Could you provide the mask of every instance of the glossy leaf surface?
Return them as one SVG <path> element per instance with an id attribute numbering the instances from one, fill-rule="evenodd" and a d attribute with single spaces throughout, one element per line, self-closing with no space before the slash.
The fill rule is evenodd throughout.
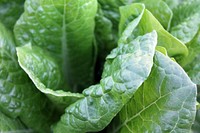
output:
<path id="1" fill-rule="evenodd" d="M 154 65 L 152 69 L 151 73 L 149 77 L 137 91 L 132 99 L 124 107 L 119 114 L 118 118 L 114 119 L 113 123 L 113 132 L 127 133 L 150 132 L 160 133 L 161 132 L 190 132 L 192 124 L 194 120 L 196 111 L 196 86 L 190 79 L 181 67 L 177 63 L 173 61 L 169 58 L 158 52 L 157 52 L 154 58 Z"/>
<path id="2" fill-rule="evenodd" d="M 80 91 L 89 85 L 93 83 L 94 79 L 94 69 L 95 53 L 93 41 L 94 39 L 93 31 L 94 33 L 94 18 L 96 13 L 97 7 L 97 0 L 78 0 L 74 1 L 70 0 L 26 0 L 25 5 L 25 11 L 16 24 L 14 30 L 18 46 L 25 45 L 31 42 L 32 45 L 36 45 L 47 51 L 51 53 L 52 57 L 54 57 L 59 65 L 61 71 L 63 75 L 65 83 L 74 91 Z"/>
<path id="3" fill-rule="evenodd" d="M 46 94 L 55 105 L 59 108 L 63 110 L 69 105 L 79 99 L 83 97 L 84 96 L 78 93 L 66 92 L 61 89 L 61 88 L 65 86 L 62 86 L 63 78 L 61 74 L 61 72 L 58 65 L 57 65 L 55 60 L 49 54 L 49 53 L 39 47 L 29 44 L 24 46 L 17 48 L 18 61 L 23 70 L 27 73 L 32 80 L 35 85 L 42 93 Z"/>
<path id="4" fill-rule="evenodd" d="M 83 92 L 85 97 L 66 108 L 65 113 L 61 118 L 61 119 L 54 127 L 54 133 L 65 132 L 72 132 L 76 133 L 80 132 L 99 131 L 106 127 L 115 116 L 121 109 L 130 99 L 138 88 L 144 81 L 148 76 L 151 70 L 155 48 L 157 41 L 157 35 L 155 31 L 138 38 L 127 44 L 120 45 L 115 49 L 107 56 L 107 60 L 104 69 L 102 78 L 99 84 L 90 87 Z"/>
<path id="5" fill-rule="evenodd" d="M 12 35 L 8 32 L 7 32 L 5 28 L 1 23 L 0 25 L 0 110 L 5 114 L 12 118 L 20 117 L 21 121 L 22 121 L 29 127 L 34 129 L 39 132 L 45 132 L 50 130 L 49 127 L 51 123 L 50 117 L 52 112 L 53 111 L 49 108 L 48 110 L 47 106 L 46 108 L 48 101 L 45 96 L 40 93 L 35 87 L 34 85 L 28 77 L 26 73 L 21 69 L 17 61 L 17 57 L 15 49 L 15 44 L 13 40 Z"/>

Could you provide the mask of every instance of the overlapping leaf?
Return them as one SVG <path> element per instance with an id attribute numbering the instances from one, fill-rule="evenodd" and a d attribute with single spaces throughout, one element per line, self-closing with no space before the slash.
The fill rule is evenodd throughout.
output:
<path id="1" fill-rule="evenodd" d="M 190 132 L 192 124 L 194 120 L 196 111 L 196 86 L 190 79 L 184 71 L 178 64 L 167 57 L 158 52 L 157 52 L 154 58 L 154 65 L 152 69 L 151 73 L 149 77 L 137 91 L 132 99 L 125 106 L 113 122 L 113 132 L 127 133 L 150 132 L 182 132 L 187 133 L 185 132 Z"/>
<path id="2" fill-rule="evenodd" d="M 63 87 L 65 86 L 61 86 L 63 81 L 61 72 L 58 65 L 55 60 L 55 59 L 50 56 L 47 52 L 39 47 L 35 46 L 31 46 L 31 44 L 23 46 L 17 48 L 17 54 L 19 63 L 22 68 L 29 76 L 32 80 L 35 85 L 42 93 L 46 94 L 55 105 L 62 111 L 69 105 L 79 99 L 83 97 L 83 95 L 76 93 L 66 92 L 62 90 L 58 90 L 62 88 L 59 87 Z"/>
<path id="3" fill-rule="evenodd" d="M 180 64 L 185 70 L 188 74 L 194 83 L 198 84 L 199 86 L 200 84 L 200 62 L 199 64 L 200 60 L 200 29 L 198 32 L 191 42 L 187 43 L 186 46 L 188 47 L 189 53 L 187 57 L 183 58 L 181 58 L 179 62 Z"/>
<path id="4" fill-rule="evenodd" d="M 173 9 L 174 16 L 172 20 L 172 25 L 170 29 L 170 33 L 182 41 L 182 42 L 187 43 L 191 41 L 197 33 L 199 29 L 200 21 L 200 9 L 199 11 L 200 5 L 200 0 L 184 0 L 184 1 L 179 3 L 177 7 Z"/>
<path id="5" fill-rule="evenodd" d="M 24 6 L 23 8 L 24 2 L 26 0 L 1 0 L 0 3 L 0 20 L 8 29 L 12 31 L 17 20 L 20 16 L 22 14 L 23 10 Z"/>
<path id="6" fill-rule="evenodd" d="M 20 130 L 26 130 L 25 126 L 18 120 L 20 119 L 14 119 L 10 118 L 1 112 L 0 113 L 0 132 L 9 132 L 13 131 L 17 132 L 18 130 L 20 133 Z"/>
<path id="7" fill-rule="evenodd" d="M 141 3 L 145 4 L 146 7 L 154 16 L 161 24 L 167 31 L 170 27 L 172 16 L 173 14 L 171 10 L 166 3 L 162 0 L 123 0 L 123 3 L 126 5 L 134 3 Z"/>
<path id="8" fill-rule="evenodd" d="M 119 43 L 121 43 L 126 42 L 138 36 L 153 31 L 151 30 L 156 30 L 158 34 L 158 46 L 162 46 L 166 48 L 168 52 L 169 56 L 173 56 L 180 55 L 186 56 L 188 53 L 187 47 L 181 42 L 166 31 L 152 14 L 147 10 L 143 4 L 133 4 L 121 7 L 120 6 L 120 11 L 121 17 L 119 27 L 119 32 L 121 36 Z M 129 27 L 130 30 L 127 31 L 122 34 L 123 30 L 127 27 Z"/>
<path id="9" fill-rule="evenodd" d="M 17 57 L 15 49 L 15 44 L 11 35 L 7 31 L 1 23 L 0 25 L 0 110 L 5 114 L 12 118 L 14 118 L 18 117 L 29 127 L 39 132 L 46 132 L 50 130 L 49 127 L 52 123 L 50 119 L 52 111 L 51 107 L 47 107 L 48 101 L 45 96 L 40 93 L 35 87 L 34 85 L 23 70 L 19 66 L 17 61 Z"/>
<path id="10" fill-rule="evenodd" d="M 72 90 L 76 91 L 80 89 L 79 91 L 85 87 L 93 83 L 94 79 L 94 69 L 95 53 L 93 41 L 94 23 L 94 18 L 96 13 L 97 7 L 97 0 L 78 0 L 74 1 L 70 0 L 26 0 L 25 5 L 25 11 L 16 24 L 14 30 L 15 35 L 18 45 L 25 45 L 30 42 L 32 45 L 36 45 L 47 51 L 51 53 L 51 56 L 55 58 L 59 66 L 65 82 Z"/>
<path id="11" fill-rule="evenodd" d="M 121 109 L 129 100 L 133 95 L 138 88 L 144 81 L 148 76 L 151 70 L 155 48 L 157 41 L 157 35 L 155 31 L 138 38 L 127 44 L 121 45 L 112 51 L 110 55 L 107 56 L 107 60 L 105 65 L 104 72 L 103 76 L 99 84 L 90 87 L 83 92 L 85 97 L 66 108 L 65 113 L 61 118 L 61 120 L 55 125 L 54 130 L 55 133 L 64 132 L 78 133 L 79 132 L 99 131 L 106 127 L 115 116 Z"/>

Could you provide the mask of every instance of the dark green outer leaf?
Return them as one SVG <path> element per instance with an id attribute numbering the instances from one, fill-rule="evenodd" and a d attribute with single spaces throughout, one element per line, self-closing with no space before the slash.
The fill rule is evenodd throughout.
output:
<path id="1" fill-rule="evenodd" d="M 24 3 L 25 0 L 1 0 L 0 3 L 0 20 L 8 29 L 12 31 L 14 27 L 14 25 L 18 18 L 19 18 L 23 11 L 24 5 L 23 7 Z"/>
<path id="2" fill-rule="evenodd" d="M 196 116 L 195 121 L 192 128 L 193 133 L 199 133 L 200 129 L 200 109 L 198 109 L 196 113 Z"/>
<path id="3" fill-rule="evenodd" d="M 36 89 L 34 85 L 23 70 L 22 70 L 18 64 L 17 59 L 15 48 L 15 45 L 12 36 L 7 31 L 1 23 L 0 26 L 0 110 L 5 114 L 13 118 L 20 117 L 21 120 L 29 127 L 34 129 L 39 132 L 45 132 L 49 131 L 49 127 L 51 123 L 50 118 L 52 111 L 51 109 L 46 107 L 48 102 L 45 96 L 44 96 Z"/>
<path id="4" fill-rule="evenodd" d="M 167 133 L 171 132 L 186 133 L 190 132 L 195 116 L 196 110 L 196 92 L 197 94 L 196 86 L 190 79 L 184 71 L 178 64 L 162 54 L 157 52 L 154 58 L 154 65 L 152 69 L 151 73 L 149 77 L 137 91 L 132 99 L 124 107 L 119 114 L 119 117 L 113 120 L 114 125 L 113 132 L 128 133 L 144 133 L 148 132 L 157 133 L 165 132 Z"/>
<path id="5" fill-rule="evenodd" d="M 96 13 L 97 7 L 97 0 L 75 0 L 77 1 L 69 0 L 26 0 L 25 5 L 25 11 L 16 24 L 14 30 L 15 35 L 18 45 L 25 45 L 30 41 L 32 45 L 36 45 L 50 52 L 57 61 L 63 74 L 66 83 L 75 91 L 79 88 L 84 88 L 93 83 L 94 77 L 94 70 L 95 52 L 93 44 L 94 34 L 94 18 Z"/>
<path id="6" fill-rule="evenodd" d="M 14 119 L 10 118 L 1 112 L 0 113 L 0 132 L 5 132 L 14 131 L 16 132 L 20 130 L 24 130 L 26 129 L 24 125 L 17 119 Z"/>
<path id="7" fill-rule="evenodd" d="M 61 119 L 54 127 L 54 132 L 56 133 L 69 132 L 73 133 L 95 131 L 99 131 L 106 127 L 115 116 L 128 101 L 132 97 L 134 93 L 149 75 L 153 61 L 153 57 L 157 41 L 157 35 L 155 31 L 145 35 L 136 39 L 128 44 L 121 45 L 117 48 L 112 51 L 110 55 L 107 56 L 107 60 L 105 65 L 104 72 L 103 76 L 99 84 L 90 87 L 84 91 L 85 98 L 81 99 L 70 106 L 65 110 L 65 114 L 61 118 Z"/>
<path id="8" fill-rule="evenodd" d="M 193 133 L 199 133 L 200 129 L 200 104 L 199 106 L 200 98 L 200 87 L 198 84 L 197 86 L 197 100 L 198 104 L 197 102 L 197 108 L 195 120 L 193 124 L 192 129 Z"/>
<path id="9" fill-rule="evenodd" d="M 100 78 L 103 70 L 103 64 L 104 66 L 106 56 L 110 53 L 111 50 L 117 46 L 117 42 L 118 36 L 117 36 L 118 34 L 113 33 L 113 25 L 112 21 L 107 18 L 104 13 L 99 3 L 98 10 L 98 11 L 95 18 L 95 37 L 97 45 L 97 52 L 98 50 L 97 57 L 96 67 L 95 76 L 97 81 L 99 81 Z"/>

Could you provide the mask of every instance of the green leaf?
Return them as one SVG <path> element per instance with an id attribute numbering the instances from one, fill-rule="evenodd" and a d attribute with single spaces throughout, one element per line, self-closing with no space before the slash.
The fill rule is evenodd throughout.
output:
<path id="1" fill-rule="evenodd" d="M 0 20 L 9 30 L 13 30 L 14 26 L 15 23 L 22 13 L 23 11 L 24 6 L 23 8 L 24 2 L 26 0 L 1 0 L 0 3 Z"/>
<path id="2" fill-rule="evenodd" d="M 99 6 L 98 11 L 96 15 L 96 19 L 95 17 L 96 22 L 95 25 L 96 25 L 95 29 L 96 39 L 99 44 L 98 43 L 99 52 L 104 52 L 105 49 L 107 53 L 106 56 L 105 55 L 104 53 L 103 55 L 106 57 L 108 53 L 115 47 L 116 47 L 118 37 L 115 36 L 115 34 L 113 34 L 113 25 L 112 21 L 108 18 L 107 18 L 100 5 Z M 100 53 L 100 57 L 102 54 L 102 53 Z M 107 44 L 104 44 L 105 43 Z"/>
<path id="3" fill-rule="evenodd" d="M 111 50 L 115 47 L 116 47 L 118 38 L 118 28 L 120 16 L 119 9 L 120 6 L 127 5 L 137 2 L 144 2 L 147 7 L 153 14 L 161 23 L 167 29 L 170 25 L 171 19 L 172 17 L 172 13 L 170 9 L 166 4 L 166 3 L 160 0 L 155 0 L 148 2 L 148 0 L 147 1 L 137 0 L 139 1 L 133 0 L 99 0 L 100 5 L 98 13 L 96 17 L 96 26 L 95 33 L 97 41 L 98 47 L 98 56 L 99 54 L 97 61 L 97 70 L 99 66 L 101 70 L 102 69 L 103 69 L 102 67 L 105 61 L 105 58 Z M 162 6 L 162 8 L 158 7 Z M 99 72 L 101 73 L 102 70 Z"/>
<path id="4" fill-rule="evenodd" d="M 199 133 L 200 129 L 200 108 L 198 111 L 197 109 L 195 121 L 192 127 L 192 129 L 193 133 Z"/>
<path id="5" fill-rule="evenodd" d="M 179 39 L 184 43 L 187 43 L 191 41 L 194 37 L 198 31 L 199 30 L 200 20 L 200 1 L 198 0 L 186 0 L 180 4 L 175 8 L 173 10 L 174 16 L 172 20 L 172 26 L 170 30 L 170 33 Z"/>
<path id="6" fill-rule="evenodd" d="M 200 30 L 199 30 L 195 37 L 194 37 L 192 41 L 185 45 L 188 47 L 189 53 L 187 57 L 182 58 L 179 60 L 179 64 L 181 64 L 181 65 L 188 74 L 192 81 L 197 84 L 200 85 Z"/>
<path id="7" fill-rule="evenodd" d="M 98 1 L 100 4 L 105 15 L 108 19 L 112 21 L 113 25 L 113 30 L 115 30 L 117 34 L 118 29 L 119 19 L 120 19 L 119 8 L 120 6 L 124 5 L 123 1 L 119 0 L 105 0 L 107 1 L 103 0 L 98 0 Z"/>
<path id="8" fill-rule="evenodd" d="M 67 92 L 60 90 L 59 89 L 64 86 L 62 86 L 62 79 L 61 72 L 58 65 L 54 59 L 55 58 L 52 58 L 48 52 L 36 46 L 31 46 L 31 44 L 26 45 L 21 47 L 17 47 L 17 51 L 18 61 L 23 70 L 27 73 L 32 80 L 35 85 L 42 93 L 46 94 L 55 105 L 62 110 L 72 103 L 83 97 L 83 95 L 76 93 Z"/>
<path id="9" fill-rule="evenodd" d="M 104 69 L 102 78 L 100 84 L 94 85 L 84 90 L 83 95 L 84 93 L 85 97 L 66 108 L 65 113 L 61 118 L 61 119 L 54 127 L 54 133 L 63 132 L 69 132 L 73 133 L 95 131 L 99 131 L 106 127 L 127 102 L 128 102 L 135 92 L 148 76 L 151 70 L 153 63 L 153 57 L 157 40 L 157 35 L 155 31 L 145 35 L 134 40 L 128 44 L 120 45 L 115 49 L 107 56 L 107 60 Z"/>
<path id="10" fill-rule="evenodd" d="M 97 7 L 97 0 L 75 0 L 77 1 L 65 0 L 27 0 L 25 3 L 25 11 L 16 24 L 14 29 L 15 37 L 17 41 L 18 46 L 25 45 L 31 42 L 32 45 L 36 45 L 49 52 L 56 59 L 57 63 L 62 71 L 65 83 L 66 83 L 75 91 L 79 88 L 84 88 L 93 83 L 94 79 L 94 70 L 95 52 L 93 44 L 94 34 L 93 35 L 95 23 L 94 18 L 96 13 Z"/>
<path id="11" fill-rule="evenodd" d="M 173 14 L 171 10 L 166 3 L 162 0 L 140 0 L 141 3 L 144 3 L 146 7 L 155 17 L 162 25 L 166 30 L 169 30 L 171 22 L 171 21 Z"/>
<path id="12" fill-rule="evenodd" d="M 96 73 L 96 78 L 98 78 L 99 79 L 101 75 L 103 68 L 103 64 L 104 66 L 106 56 L 110 53 L 111 50 L 117 46 L 117 41 L 118 37 L 117 36 L 118 34 L 113 33 L 113 24 L 111 20 L 105 16 L 105 15 L 99 3 L 98 10 L 98 11 L 95 18 L 95 37 L 97 45 L 97 49 L 98 53 L 96 67 L 97 65 L 96 71 L 99 71 L 97 72 Z"/>
<path id="13" fill-rule="evenodd" d="M 5 28 L 1 23 L 0 26 L 0 109 L 2 112 L 10 117 L 14 118 L 19 117 L 23 123 L 24 123 L 29 127 L 39 132 L 47 132 L 51 129 L 49 129 L 50 124 L 52 124 L 52 121 L 50 120 L 52 115 L 52 111 L 51 107 L 47 107 L 48 105 L 48 100 L 36 89 L 34 85 L 23 70 L 19 66 L 17 61 L 17 57 L 15 49 L 15 44 L 13 40 L 12 36 Z"/>
<path id="14" fill-rule="evenodd" d="M 191 129 L 195 117 L 196 109 L 196 86 L 190 79 L 184 71 L 178 64 L 162 54 L 157 52 L 154 58 L 154 65 L 152 69 L 151 73 L 149 77 L 137 91 L 132 99 L 126 104 L 117 117 L 113 121 L 113 132 L 127 133 L 150 132 L 159 132 L 157 133 L 166 132 L 173 132 L 188 133 Z"/>
<path id="15" fill-rule="evenodd" d="M 178 5 L 185 1 L 186 0 L 162 0 L 167 3 L 168 6 L 172 9 L 176 8 Z"/>
<path id="16" fill-rule="evenodd" d="M 193 62 L 193 61 L 196 57 L 197 56 L 200 54 L 200 29 L 195 36 L 190 42 L 186 44 L 187 47 L 189 52 L 188 56 L 184 57 L 180 57 L 179 62 L 179 64 L 183 67 L 184 67 L 189 64 Z"/>
<path id="17" fill-rule="evenodd" d="M 160 52 L 166 56 L 168 56 L 167 51 L 164 47 L 160 46 L 156 46 L 156 50 Z"/>
<path id="18" fill-rule="evenodd" d="M 197 87 L 197 103 L 196 108 L 197 108 L 195 120 L 192 126 L 192 129 L 193 133 L 198 133 L 200 130 L 200 103 L 199 105 L 200 99 L 200 87 L 198 84 Z"/>
<path id="19" fill-rule="evenodd" d="M 185 56 L 188 54 L 187 47 L 177 39 L 170 34 L 166 31 L 152 14 L 146 9 L 145 8 L 143 4 L 133 4 L 129 5 L 120 7 L 120 12 L 121 16 L 119 28 L 120 29 L 119 31 L 120 35 L 122 34 L 122 36 L 118 43 L 121 43 L 128 42 L 128 41 L 133 39 L 137 37 L 138 36 L 145 34 L 154 30 L 156 30 L 158 34 L 158 45 L 161 46 L 165 47 L 167 49 L 169 56 L 174 56 L 181 55 Z M 122 33 L 122 32 L 125 27 L 129 27 L 129 30 L 126 32 Z"/>
<path id="20" fill-rule="evenodd" d="M 48 52 L 36 46 L 32 46 L 31 44 L 27 44 L 27 45 L 21 47 L 17 47 L 17 54 L 20 65 L 25 71 L 28 74 L 27 70 L 28 71 L 32 71 L 33 74 L 34 72 L 35 77 L 38 77 L 45 86 L 50 87 L 53 89 L 51 90 L 56 90 L 61 86 L 63 81 L 62 80 L 63 76 L 62 78 L 61 72 L 58 65 L 54 59 L 55 58 L 52 58 Z"/>
<path id="21" fill-rule="evenodd" d="M 196 57 L 193 61 L 194 62 L 192 62 L 186 66 L 184 68 L 188 75 L 194 83 L 195 83 L 199 85 L 200 85 L 200 54 L 197 56 Z"/>
<path id="22" fill-rule="evenodd" d="M 21 131 L 26 129 L 24 125 L 17 119 L 12 119 L 7 116 L 0 111 L 0 132 L 11 132 L 13 131 L 18 132 L 16 131 L 20 132 L 20 129 Z"/>

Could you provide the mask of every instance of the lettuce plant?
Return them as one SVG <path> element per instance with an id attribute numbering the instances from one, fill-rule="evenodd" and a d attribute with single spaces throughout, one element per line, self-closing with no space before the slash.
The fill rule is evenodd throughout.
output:
<path id="1" fill-rule="evenodd" d="M 0 5 L 0 98 L 0 132 L 34 132 L 45 133 L 49 132 L 60 133 L 100 132 L 125 133 L 139 133 L 154 132 L 159 133 L 163 132 L 169 133 L 174 132 L 187 133 L 191 132 L 196 133 L 200 132 L 200 107 L 199 103 L 200 69 L 200 0 L 79 0 L 6 0 L 1 0 Z"/>

